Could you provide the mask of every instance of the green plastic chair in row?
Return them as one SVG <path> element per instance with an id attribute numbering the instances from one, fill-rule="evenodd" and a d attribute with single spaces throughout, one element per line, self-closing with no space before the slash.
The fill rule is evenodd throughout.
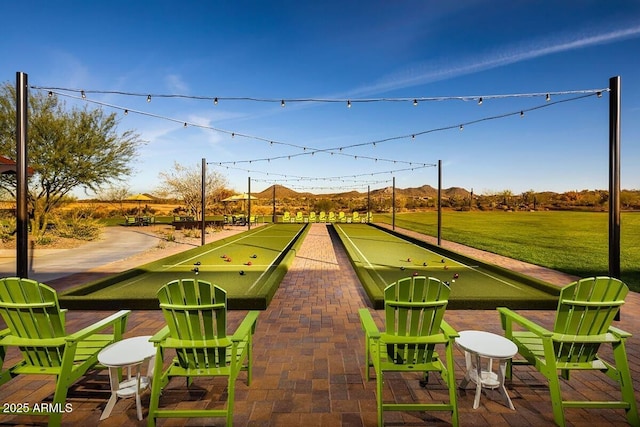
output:
<path id="1" fill-rule="evenodd" d="M 365 348 L 366 380 L 370 379 L 370 368 L 373 367 L 376 375 L 376 392 L 378 416 L 378 425 L 382 426 L 384 422 L 384 411 L 445 411 L 451 413 L 453 426 L 458 426 L 458 415 L 454 366 L 453 348 L 458 333 L 443 319 L 451 289 L 437 278 L 418 276 L 401 279 L 385 288 L 384 299 L 385 331 L 379 331 L 369 310 L 365 308 L 359 310 L 360 320 L 366 336 Z M 384 375 L 388 372 L 409 372 L 421 375 L 420 384 L 426 388 L 430 371 L 440 374 L 448 390 L 448 402 L 410 403 L 387 403 L 383 401 L 383 391 Z M 436 350 L 436 346 L 444 348 L 446 363 L 442 361 Z"/>
<path id="2" fill-rule="evenodd" d="M 634 426 L 640 426 L 640 421 L 624 342 L 632 335 L 611 325 L 628 292 L 628 287 L 618 279 L 607 277 L 584 278 L 565 287 L 561 291 L 553 329 L 549 330 L 504 307 L 498 308 L 506 337 L 517 345 L 519 354 L 525 359 L 512 360 L 507 366 L 507 378 L 512 376 L 512 365 L 532 365 L 548 380 L 554 419 L 559 426 L 566 426 L 564 409 L 576 407 L 624 409 L 629 423 Z M 621 400 L 609 401 L 565 400 L 561 393 L 561 383 L 558 377 L 559 371 L 565 380 L 570 380 L 570 371 L 586 371 L 601 371 L 618 384 L 621 390 Z M 611 345 L 614 362 L 603 359 L 598 353 L 601 347 Z"/>
<path id="3" fill-rule="evenodd" d="M 150 339 L 157 348 L 148 419 L 148 426 L 154 426 L 157 418 L 171 418 L 224 417 L 228 426 L 232 425 L 235 394 L 235 383 L 240 371 L 247 371 L 247 385 L 251 383 L 252 371 L 252 339 L 256 326 L 259 311 L 249 311 L 233 334 L 227 336 L 227 298 L 225 290 L 208 282 L 188 279 L 170 281 L 158 291 L 158 298 L 167 325 Z M 196 377 L 227 377 L 227 399 L 226 407 L 219 409 L 189 409 L 185 408 L 167 409 L 159 409 L 161 393 L 173 377 L 186 377 L 188 387 Z M 176 355 L 167 369 L 163 369 L 166 350 L 174 350 Z"/>
<path id="4" fill-rule="evenodd" d="M 66 310 L 60 308 L 56 291 L 48 286 L 29 279 L 11 277 L 0 279 L 0 313 L 8 328 L 0 332 L 0 386 L 18 375 L 53 375 L 56 379 L 56 387 L 50 411 L 35 410 L 20 413 L 24 415 L 40 415 L 49 416 L 49 426 L 60 426 L 69 387 L 91 368 L 98 364 L 98 353 L 112 342 L 122 340 L 130 310 L 122 310 L 94 324 L 74 333 L 69 333 L 66 329 Z M 17 347 L 21 354 L 21 360 L 8 368 L 4 366 L 6 351 L 10 347 Z M 29 405 L 34 410 L 36 405 Z"/>

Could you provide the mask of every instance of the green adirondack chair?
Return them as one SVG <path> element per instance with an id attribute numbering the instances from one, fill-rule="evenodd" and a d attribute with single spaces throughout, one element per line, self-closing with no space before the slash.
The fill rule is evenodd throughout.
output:
<path id="1" fill-rule="evenodd" d="M 52 375 L 56 376 L 56 385 L 52 405 L 43 410 L 35 407 L 42 402 L 34 402 L 28 406 L 33 410 L 22 414 L 49 416 L 49 426 L 60 426 L 63 413 L 67 409 L 65 405 L 68 388 L 91 368 L 98 364 L 97 356 L 100 351 L 108 345 L 121 339 L 125 329 L 129 311 L 123 310 L 77 332 L 70 334 L 65 329 L 65 310 L 60 308 L 55 290 L 33 280 L 11 277 L 0 279 L 0 313 L 8 328 L 0 332 L 0 385 L 21 374 Z M 11 367 L 4 367 L 6 351 L 9 347 L 18 347 L 23 358 Z"/>
<path id="2" fill-rule="evenodd" d="M 526 360 L 518 359 L 514 360 L 507 366 L 507 377 L 511 377 L 512 365 L 521 364 L 532 365 L 548 379 L 555 422 L 561 426 L 565 425 L 564 408 L 580 407 L 587 408 L 621 408 L 625 410 L 629 424 L 640 427 L 640 422 L 624 342 L 632 335 L 610 325 L 628 293 L 628 287 L 618 279 L 606 277 L 594 277 L 583 279 L 566 286 L 561 291 L 553 330 L 549 330 L 504 307 L 498 307 L 506 337 L 510 339 L 517 345 L 520 354 Z M 622 401 L 575 401 L 563 400 L 558 372 L 568 381 L 571 370 L 585 370 L 600 371 L 621 385 Z M 603 359 L 597 354 L 600 347 L 608 344 L 612 347 L 614 363 Z"/>
<path id="3" fill-rule="evenodd" d="M 233 334 L 229 337 L 226 332 L 227 307 L 226 291 L 219 287 L 208 282 L 189 279 L 171 281 L 158 291 L 159 302 L 167 325 L 150 339 L 157 347 L 148 420 L 148 426 L 154 426 L 157 418 L 168 418 L 225 417 L 228 426 L 232 426 L 235 391 L 235 381 L 241 371 L 247 371 L 247 384 L 250 385 L 252 373 L 252 339 L 256 326 L 259 311 L 249 311 Z M 188 387 L 195 377 L 217 377 L 226 376 L 228 380 L 226 408 L 220 409 L 159 409 L 159 400 L 161 392 L 173 377 L 186 377 Z M 163 356 L 166 349 L 172 349 L 176 355 L 167 369 L 163 369 Z"/>
<path id="4" fill-rule="evenodd" d="M 452 424 L 458 426 L 458 418 L 453 349 L 457 333 L 443 318 L 447 306 L 450 289 L 447 285 L 432 277 L 416 276 L 401 279 L 384 289 L 386 331 L 379 331 L 369 310 L 365 308 L 359 310 L 361 323 L 366 335 L 365 349 L 366 379 L 370 379 L 370 368 L 374 367 L 377 386 L 376 392 L 378 413 L 378 425 L 382 427 L 384 411 L 449 411 L 452 415 Z M 421 373 L 424 377 L 419 383 L 426 388 L 429 372 L 439 372 L 448 390 L 448 402 L 442 403 L 383 403 L 383 376 L 385 372 L 410 372 Z M 435 346 L 444 347 L 446 364 L 440 359 Z"/>

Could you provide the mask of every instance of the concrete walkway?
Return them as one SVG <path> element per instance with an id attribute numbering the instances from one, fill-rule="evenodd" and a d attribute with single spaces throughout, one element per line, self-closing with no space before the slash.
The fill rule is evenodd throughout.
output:
<path id="1" fill-rule="evenodd" d="M 56 279 L 92 269 L 99 266 L 124 259 L 157 246 L 163 240 L 149 229 L 141 227 L 106 227 L 103 231 L 103 235 L 99 240 L 90 242 L 75 248 L 65 249 L 41 249 L 29 250 L 28 278 L 46 283 Z M 1 250 L 0 255 L 0 273 L 3 277 L 16 275 L 16 250 Z"/>
<path id="2" fill-rule="evenodd" d="M 254 345 L 254 379 L 250 387 L 245 384 L 243 374 L 237 383 L 234 426 L 376 426 L 375 381 L 365 381 L 364 341 L 357 310 L 369 304 L 340 243 L 333 241 L 324 224 L 313 224 L 292 265 L 268 308 L 260 314 Z M 514 369 L 514 377 L 507 387 L 516 410 L 512 411 L 491 393 L 482 396 L 478 410 L 473 409 L 473 390 L 459 391 L 460 426 L 540 426 L 553 425 L 549 392 L 543 377 L 529 367 Z M 137 421 L 135 403 L 131 399 L 118 401 L 109 419 L 100 422 L 99 417 L 109 397 L 107 371 L 97 371 L 73 387 L 69 400 L 73 405 L 73 412 L 63 415 L 63 425 L 143 426 L 147 421 Z M 0 402 L 41 402 L 51 398 L 54 387 L 49 379 L 22 376 L 0 387 Z M 385 399 L 409 400 L 420 399 L 439 399 L 445 388 L 435 381 L 427 391 L 419 387 L 417 377 L 406 375 L 386 382 Z M 479 329 L 502 334 L 497 311 L 450 311 L 444 317 L 457 330 Z M 567 415 L 568 426 L 614 426 L 627 424 L 623 410 L 600 410 L 568 409 Z M 563 389 L 569 396 L 618 395 L 617 389 L 607 380 L 598 375 L 586 373 L 573 376 L 571 383 L 563 383 Z M 400 413 L 385 414 L 385 425 L 450 425 L 450 417 L 445 413 Z M 165 324 L 159 311 L 136 311 L 131 315 L 126 336 L 152 335 Z M 224 395 L 224 383 L 206 380 L 196 380 L 193 396 L 198 395 L 197 405 L 217 404 Z M 634 293 L 627 298 L 618 327 L 636 334 L 640 331 L 640 298 Z M 637 395 L 640 399 L 640 336 L 636 335 L 626 343 Z M 67 316 L 70 331 L 74 331 L 108 314 L 73 310 Z M 533 320 L 547 326 L 553 321 L 553 311 L 520 311 Z M 188 394 L 166 392 L 162 405 L 187 405 Z M 0 425 L 29 424 L 39 421 L 34 417 L 0 416 Z M 458 382 L 464 375 L 464 357 L 460 349 L 455 349 L 455 371 Z M 240 311 L 229 312 L 230 331 L 234 329 L 244 314 Z M 187 423 L 189 425 L 225 425 L 217 419 Z M 149 399 L 148 391 L 142 398 L 145 417 Z M 170 388 L 182 389 L 184 381 L 170 383 Z M 183 420 L 176 420 L 162 425 L 187 425 Z M 374 312 L 374 317 L 382 325 L 381 312 Z"/>

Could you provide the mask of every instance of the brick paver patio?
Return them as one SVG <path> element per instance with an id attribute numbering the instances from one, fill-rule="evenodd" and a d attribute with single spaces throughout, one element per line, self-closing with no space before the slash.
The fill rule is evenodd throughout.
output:
<path id="1" fill-rule="evenodd" d="M 268 308 L 259 317 L 254 348 L 254 381 L 248 388 L 242 375 L 236 389 L 235 426 L 376 426 L 375 381 L 366 382 L 364 375 L 364 339 L 356 310 L 369 304 L 339 242 L 333 242 L 324 224 L 313 224 L 293 264 Z M 525 426 L 553 425 L 549 393 L 543 377 L 531 368 L 523 367 L 514 369 L 514 377 L 507 387 L 516 410 L 507 409 L 493 394 L 483 395 L 478 410 L 472 410 L 473 391 L 460 391 L 458 403 L 461 425 L 490 426 L 502 425 Z M 107 370 L 95 371 L 72 388 L 68 401 L 73 404 L 73 412 L 63 415 L 63 425 L 143 426 L 147 420 L 137 421 L 135 403 L 132 399 L 118 401 L 110 418 L 100 423 L 99 418 L 109 396 Z M 51 379 L 32 377 L 18 377 L 0 388 L 0 403 L 35 402 L 50 400 L 54 389 Z M 640 393 L 640 297 L 633 292 L 627 299 L 618 327 L 636 334 L 627 344 L 637 398 Z M 457 330 L 480 329 L 502 334 L 497 311 L 457 311 L 449 310 L 444 318 Z M 566 411 L 569 426 L 610 426 L 627 424 L 622 410 L 594 410 L 570 409 Z M 575 376 L 570 383 L 564 383 L 563 391 L 571 395 L 617 394 L 617 388 L 601 376 L 585 374 Z M 450 425 L 450 417 L 442 413 L 390 413 L 385 415 L 386 425 Z M 387 384 L 386 395 L 400 400 L 428 394 L 437 397 L 445 388 L 436 384 L 425 393 L 411 377 L 402 377 Z M 164 325 L 160 311 L 135 311 L 130 318 L 126 336 L 150 335 Z M 195 382 L 203 402 L 216 401 L 224 391 L 224 385 L 211 381 Z M 96 320 L 96 312 L 75 311 L 68 314 L 69 328 L 74 331 Z M 44 420 L 34 417 L 0 416 L 1 425 L 41 425 Z M 550 327 L 553 311 L 522 311 L 527 316 Z M 561 285 L 571 280 L 566 275 L 544 269 L 545 279 Z M 456 348 L 456 378 L 460 381 L 464 374 L 464 357 L 460 350 Z M 229 312 L 230 327 L 235 327 L 244 312 Z M 170 392 L 165 395 L 164 403 L 180 402 L 180 394 Z M 188 425 L 223 425 L 222 420 L 203 420 Z M 148 391 L 142 398 L 145 416 L 149 398 Z M 183 420 L 175 420 L 161 425 L 184 425 Z M 509 260 L 500 259 L 500 263 L 509 267 Z"/>

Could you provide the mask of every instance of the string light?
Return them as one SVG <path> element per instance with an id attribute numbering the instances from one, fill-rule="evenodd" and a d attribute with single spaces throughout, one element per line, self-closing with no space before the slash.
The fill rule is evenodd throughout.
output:
<path id="1" fill-rule="evenodd" d="M 138 93 L 121 91 L 99 90 L 80 90 L 68 88 L 30 86 L 34 89 L 41 89 L 85 94 L 89 93 L 102 94 L 113 94 L 126 96 L 145 97 L 148 99 L 152 96 L 158 98 L 178 98 L 213 101 L 217 105 L 217 100 L 273 103 L 278 102 L 284 107 L 286 102 L 303 103 L 334 103 L 341 102 L 362 103 L 385 102 L 413 102 L 414 107 L 421 101 L 441 101 L 456 100 L 467 101 L 474 100 L 479 101 L 479 96 L 456 96 L 395 98 L 374 98 L 350 99 L 312 98 L 268 98 L 246 97 L 223 97 L 199 96 L 179 94 L 164 94 Z M 599 93 L 611 91 L 607 88 L 605 89 L 592 89 L 534 93 L 518 93 L 504 94 L 482 95 L 482 100 L 493 99 L 535 97 L 549 97 L 553 95 L 560 96 L 593 93 Z"/>
<path id="2" fill-rule="evenodd" d="M 148 95 L 147 98 L 147 102 L 150 103 L 151 101 L 151 95 Z"/>
<path id="3" fill-rule="evenodd" d="M 53 95 L 53 92 L 51 91 L 48 92 L 48 96 L 50 99 Z"/>
<path id="4" fill-rule="evenodd" d="M 550 102 L 551 98 L 550 94 L 548 93 L 547 93 L 545 98 L 546 100 L 546 102 Z"/>
<path id="5" fill-rule="evenodd" d="M 128 111 L 126 108 L 124 111 L 124 115 L 128 115 Z"/>
<path id="6" fill-rule="evenodd" d="M 214 105 L 218 105 L 218 98 L 216 98 L 218 97 L 214 98 Z"/>
<path id="7" fill-rule="evenodd" d="M 483 103 L 483 99 L 481 96 L 478 100 L 478 105 L 482 105 Z"/>
<path id="8" fill-rule="evenodd" d="M 467 125 L 479 123 L 484 121 L 500 119 L 513 115 L 518 114 L 523 117 L 525 111 L 532 111 L 561 103 L 573 101 L 595 95 L 601 97 L 602 91 L 585 90 L 583 91 L 574 91 L 574 93 L 579 92 L 583 95 L 567 99 L 558 100 L 520 111 L 482 118 L 452 126 L 448 126 L 431 129 L 406 135 L 400 135 L 373 141 L 358 143 L 345 146 L 322 149 L 310 147 L 304 147 L 296 144 L 288 143 L 240 133 L 194 123 L 190 123 L 173 118 L 166 117 L 151 113 L 142 111 L 134 110 L 94 100 L 85 99 L 85 101 L 112 108 L 128 112 L 133 112 L 138 114 L 165 120 L 182 123 L 185 128 L 189 125 L 218 132 L 225 133 L 233 137 L 236 136 L 267 142 L 271 145 L 276 144 L 305 150 L 309 148 L 315 152 L 321 152 L 334 154 L 334 150 L 338 150 L 337 154 L 353 157 L 356 160 L 358 156 L 342 152 L 346 149 L 360 147 L 371 145 L 375 146 L 378 143 L 394 141 L 407 138 L 415 139 L 415 136 L 452 129 L 457 127 L 461 130 Z M 58 95 L 72 98 L 76 97 L 67 93 L 58 93 L 53 91 L 52 88 L 44 88 L 32 86 L 31 89 L 42 90 L 47 90 Z M 266 158 L 251 161 L 268 161 L 280 158 L 284 158 L 285 156 Z M 363 158 L 376 161 L 375 157 L 359 156 Z M 396 160 L 382 159 L 377 160 L 396 163 Z M 96 92 L 83 90 L 79 92 L 86 97 L 86 92 Z M 303 155 L 308 153 L 302 153 L 293 156 Z M 289 160 L 292 155 L 286 156 Z M 283 98 L 282 105 L 286 102 Z"/>
<path id="9" fill-rule="evenodd" d="M 351 108 L 351 102 L 349 99 L 347 102 L 347 108 Z"/>
<path id="10" fill-rule="evenodd" d="M 407 171 L 413 171 L 416 169 L 420 169 L 430 167 L 436 167 L 436 164 L 424 164 L 416 166 L 397 169 L 385 171 L 371 172 L 352 175 L 347 176 L 343 175 L 339 176 L 321 177 L 302 176 L 286 174 L 274 173 L 232 166 L 222 162 L 208 162 L 207 164 L 216 167 L 223 167 L 227 169 L 232 169 L 241 171 L 252 174 L 258 174 L 276 176 L 281 177 L 277 180 L 280 182 L 297 181 L 309 181 L 313 182 L 322 181 L 328 181 L 345 180 L 349 177 L 355 179 L 361 177 L 388 174 L 396 174 Z"/>
<path id="11" fill-rule="evenodd" d="M 81 91 L 81 95 L 82 99 L 86 99 L 86 95 L 84 91 L 85 90 Z"/>

